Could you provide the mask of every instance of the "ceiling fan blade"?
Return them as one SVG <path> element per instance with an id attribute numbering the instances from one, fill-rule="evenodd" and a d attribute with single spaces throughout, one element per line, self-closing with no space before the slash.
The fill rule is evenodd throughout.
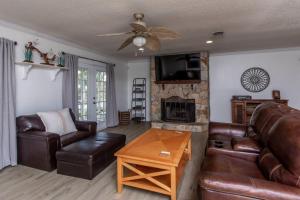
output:
<path id="1" fill-rule="evenodd" d="M 145 45 L 145 47 L 151 50 L 152 51 L 158 51 L 160 48 L 160 42 L 157 36 L 153 35 L 152 35 L 148 37 L 147 36 L 147 41 Z"/>
<path id="2" fill-rule="evenodd" d="M 127 38 L 121 45 L 118 49 L 118 51 L 119 51 L 124 48 L 128 46 L 130 44 L 131 44 L 135 36 L 130 36 L 132 37 Z"/>
<path id="3" fill-rule="evenodd" d="M 115 33 L 103 34 L 99 34 L 95 36 L 101 37 L 114 36 L 126 35 L 132 33 L 131 31 L 129 32 Z"/>
<path id="4" fill-rule="evenodd" d="M 168 40 L 177 39 L 181 38 L 181 35 L 180 34 L 165 27 L 151 27 L 147 30 L 149 30 L 149 32 L 154 34 L 160 39 Z"/>
<path id="5" fill-rule="evenodd" d="M 145 22 L 137 21 L 135 22 L 130 23 L 131 27 L 135 30 L 133 31 L 140 32 L 146 32 L 147 30 L 146 25 L 143 23 Z"/>

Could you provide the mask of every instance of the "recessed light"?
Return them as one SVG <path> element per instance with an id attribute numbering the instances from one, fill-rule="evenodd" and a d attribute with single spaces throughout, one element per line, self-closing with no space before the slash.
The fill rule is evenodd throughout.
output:
<path id="1" fill-rule="evenodd" d="M 214 42 L 212 40 L 208 40 L 207 39 L 206 44 L 212 44 Z"/>

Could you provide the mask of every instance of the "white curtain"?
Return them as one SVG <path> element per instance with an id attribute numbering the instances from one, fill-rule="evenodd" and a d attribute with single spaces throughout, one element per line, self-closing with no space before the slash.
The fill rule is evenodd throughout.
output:
<path id="1" fill-rule="evenodd" d="M 65 54 L 65 67 L 70 69 L 65 71 L 64 70 L 63 77 L 62 100 L 63 106 L 65 108 L 71 108 L 77 118 L 78 118 L 78 88 L 77 90 L 78 84 L 78 56 L 73 55 L 69 54 Z"/>
<path id="2" fill-rule="evenodd" d="M 107 80 L 106 83 L 106 107 L 106 123 L 107 127 L 111 127 L 119 125 L 118 124 L 118 114 L 116 100 L 115 82 L 114 65 L 112 64 L 108 64 L 106 67 Z"/>
<path id="3" fill-rule="evenodd" d="M 15 69 L 15 46 L 14 42 L 0 37 L 0 169 L 10 165 L 13 166 L 17 164 L 17 158 L 16 135 L 16 92 Z"/>

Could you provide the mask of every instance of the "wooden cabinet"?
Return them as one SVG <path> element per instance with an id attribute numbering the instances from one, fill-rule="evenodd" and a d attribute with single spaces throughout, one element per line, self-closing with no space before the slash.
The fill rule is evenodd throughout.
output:
<path id="1" fill-rule="evenodd" d="M 249 124 L 250 119 L 255 108 L 260 104 L 264 102 L 274 102 L 287 105 L 288 104 L 288 100 L 284 100 L 264 99 L 258 99 L 244 100 L 240 100 L 232 99 L 231 101 L 232 117 L 232 121 L 233 123 L 246 124 L 246 125 Z"/>

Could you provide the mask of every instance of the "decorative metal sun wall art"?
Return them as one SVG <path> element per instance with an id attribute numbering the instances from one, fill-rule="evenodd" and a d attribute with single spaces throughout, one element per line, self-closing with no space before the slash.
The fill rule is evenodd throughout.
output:
<path id="1" fill-rule="evenodd" d="M 267 88 L 270 82 L 270 77 L 268 73 L 264 69 L 256 67 L 252 68 L 247 69 L 242 75 L 241 78 L 241 83 L 244 88 L 248 91 L 251 92 L 260 92 Z"/>

